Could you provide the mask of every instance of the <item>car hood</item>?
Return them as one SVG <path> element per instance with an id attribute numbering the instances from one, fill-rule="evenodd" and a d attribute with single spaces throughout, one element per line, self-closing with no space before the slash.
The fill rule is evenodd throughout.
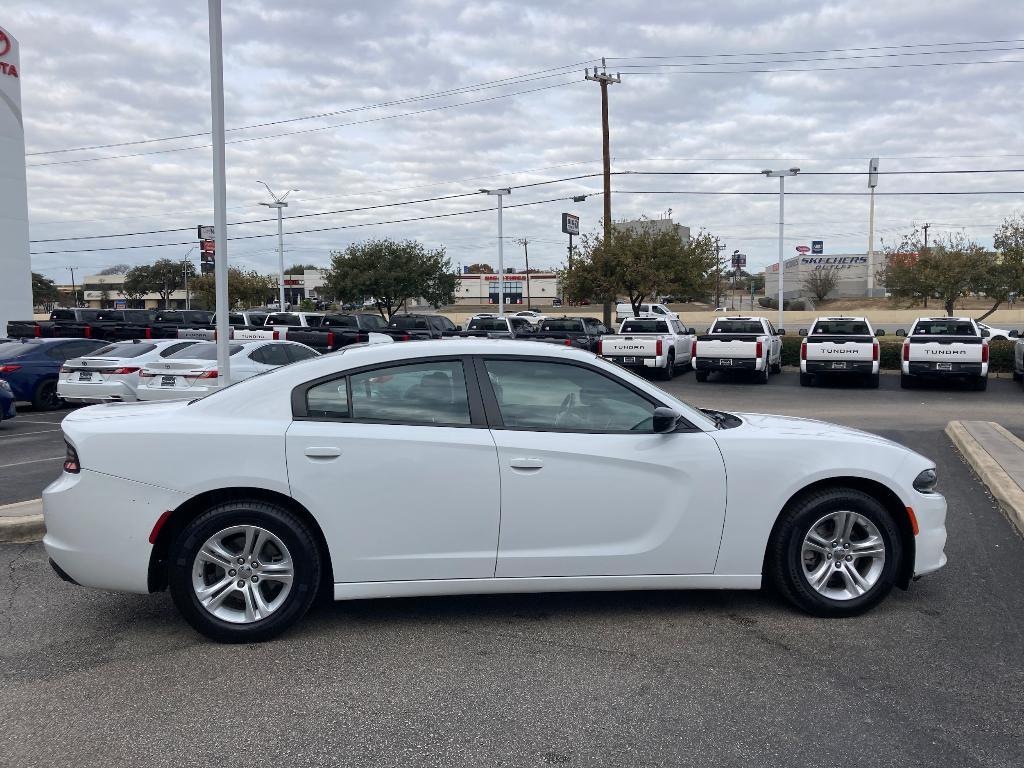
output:
<path id="1" fill-rule="evenodd" d="M 831 438 L 839 437 L 894 446 L 907 450 L 905 446 L 883 437 L 850 427 L 822 421 L 797 417 L 752 413 L 735 413 L 749 429 L 762 430 L 780 436 L 826 437 Z"/>

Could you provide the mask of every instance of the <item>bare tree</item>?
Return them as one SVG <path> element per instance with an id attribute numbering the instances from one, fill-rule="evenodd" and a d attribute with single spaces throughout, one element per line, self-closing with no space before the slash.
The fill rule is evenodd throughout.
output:
<path id="1" fill-rule="evenodd" d="M 803 284 L 804 290 L 811 294 L 820 302 L 826 299 L 829 294 L 838 286 L 838 274 L 835 268 L 814 269 L 805 279 Z"/>

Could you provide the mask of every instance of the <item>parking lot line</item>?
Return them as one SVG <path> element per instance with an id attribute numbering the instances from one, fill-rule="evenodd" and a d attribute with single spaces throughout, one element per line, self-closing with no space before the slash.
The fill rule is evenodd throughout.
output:
<path id="1" fill-rule="evenodd" d="M 41 424 L 59 424 L 63 417 L 59 420 L 56 421 L 52 420 L 35 420 L 25 419 L 21 417 L 18 417 L 18 423 Z"/>
<path id="2" fill-rule="evenodd" d="M 30 464 L 56 460 L 66 458 L 62 454 L 61 456 L 44 458 L 11 463 L 0 465 L 0 469 L 13 467 Z"/>
<path id="3" fill-rule="evenodd" d="M 0 435 L 0 437 L 10 438 L 14 438 L 32 435 L 63 431 L 59 427 L 54 429 L 42 430 L 27 432 L 14 433 L 7 435 Z"/>

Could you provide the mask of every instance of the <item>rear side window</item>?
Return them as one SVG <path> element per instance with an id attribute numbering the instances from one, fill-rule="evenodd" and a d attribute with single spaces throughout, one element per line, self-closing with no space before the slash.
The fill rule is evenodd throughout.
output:
<path id="1" fill-rule="evenodd" d="M 328 315 L 323 318 L 322 326 L 334 327 L 357 328 L 358 322 L 355 317 L 348 315 Z"/>
<path id="2" fill-rule="evenodd" d="M 102 311 L 97 313 L 96 318 L 97 321 L 122 321 L 125 319 L 123 311 Z"/>
<path id="3" fill-rule="evenodd" d="M 496 331 L 507 331 L 507 326 L 504 320 L 496 318 L 479 318 L 471 321 L 467 330 Z M 523 319 L 517 319 L 513 321 L 515 324 L 526 323 Z"/>
<path id="4" fill-rule="evenodd" d="M 169 345 L 162 350 L 159 354 L 160 357 L 168 357 L 188 347 L 195 346 L 196 342 L 183 342 L 181 343 Z"/>
<path id="5" fill-rule="evenodd" d="M 183 317 L 179 314 L 164 313 L 160 313 L 155 316 L 154 322 L 176 324 L 182 324 L 184 321 Z"/>
<path id="6" fill-rule="evenodd" d="M 254 361 L 265 365 L 280 366 L 286 365 L 291 362 L 282 344 L 269 344 L 258 348 L 250 353 L 249 357 Z"/>
<path id="7" fill-rule="evenodd" d="M 288 357 L 291 362 L 298 362 L 318 356 L 318 353 L 314 350 L 298 344 L 288 344 L 282 345 Z"/>
<path id="8" fill-rule="evenodd" d="M 351 416 L 358 420 L 422 424 L 451 425 L 469 425 L 471 420 L 464 372 L 461 361 L 438 361 L 377 369 L 351 375 Z"/>
<path id="9" fill-rule="evenodd" d="M 866 323 L 862 321 L 842 320 L 836 320 L 832 321 L 820 321 L 815 324 L 811 335 L 868 335 L 869 331 Z"/>
<path id="10" fill-rule="evenodd" d="M 217 347 L 216 343 L 205 342 L 192 345 L 179 351 L 167 356 L 170 359 L 184 359 L 217 360 Z M 241 345 L 233 344 L 228 347 L 230 357 L 243 350 Z"/>
<path id="11" fill-rule="evenodd" d="M 349 414 L 349 404 L 347 388 L 347 379 L 343 378 L 323 383 L 311 388 L 307 391 L 306 398 L 308 415 L 312 417 L 331 418 L 347 418 Z"/>
<path id="12" fill-rule="evenodd" d="M 134 358 L 149 353 L 156 349 L 156 345 L 141 343 L 125 343 L 123 344 L 112 344 L 102 348 L 90 354 L 94 357 L 125 358 Z"/>

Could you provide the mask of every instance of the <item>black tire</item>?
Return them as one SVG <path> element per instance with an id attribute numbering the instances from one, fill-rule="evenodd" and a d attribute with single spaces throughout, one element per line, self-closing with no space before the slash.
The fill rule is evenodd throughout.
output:
<path id="1" fill-rule="evenodd" d="M 809 387 L 813 385 L 814 381 L 814 375 L 812 374 L 801 372 L 799 379 L 800 386 L 805 387 Z"/>
<path id="2" fill-rule="evenodd" d="M 187 525 L 171 545 L 168 569 L 168 584 L 175 605 L 192 627 L 213 640 L 229 643 L 260 642 L 275 637 L 293 625 L 306 613 L 316 596 L 321 577 L 322 566 L 317 545 L 306 525 L 290 511 L 280 505 L 252 499 L 241 499 L 215 505 Z M 218 532 L 235 525 L 253 525 L 264 529 L 280 539 L 290 554 L 293 565 L 293 579 L 290 591 L 280 606 L 265 618 L 242 624 L 224 620 L 207 611 L 199 602 L 192 585 L 192 571 L 195 558 L 201 547 Z"/>
<path id="3" fill-rule="evenodd" d="M 769 369 L 767 365 L 764 371 L 754 371 L 754 379 L 755 383 L 762 384 L 767 384 L 769 380 Z"/>
<path id="4" fill-rule="evenodd" d="M 900 385 L 902 389 L 911 389 L 915 388 L 917 383 L 913 377 L 906 374 L 901 374 L 900 381 Z"/>
<path id="5" fill-rule="evenodd" d="M 704 370 L 695 370 L 695 380 L 698 382 L 707 382 L 708 378 L 709 372 Z"/>
<path id="6" fill-rule="evenodd" d="M 1022 374 L 1014 370 L 1012 374 L 1012 377 L 1013 381 L 1017 381 L 1018 382 L 1022 381 Z"/>
<path id="7" fill-rule="evenodd" d="M 973 382 L 975 390 L 979 391 L 983 391 L 987 390 L 988 378 L 987 376 L 979 376 Z"/>
<path id="8" fill-rule="evenodd" d="M 45 379 L 37 384 L 33 392 L 32 403 L 34 411 L 50 411 L 55 410 L 62 406 L 64 402 L 57 394 L 57 379 Z"/>
<path id="9" fill-rule="evenodd" d="M 659 369 L 659 378 L 664 381 L 671 381 L 675 374 L 675 362 L 674 351 L 670 351 L 666 365 L 663 369 Z"/>
<path id="10" fill-rule="evenodd" d="M 781 358 L 780 361 L 771 367 L 771 373 L 777 374 L 781 374 L 782 370 Z"/>
<path id="11" fill-rule="evenodd" d="M 878 389 L 880 384 L 880 374 L 870 374 L 867 378 L 866 384 L 868 388 L 874 389 Z"/>
<path id="12" fill-rule="evenodd" d="M 769 584 L 798 609 L 810 614 L 823 617 L 844 617 L 858 615 L 877 605 L 888 594 L 895 582 L 902 560 L 902 539 L 896 523 L 891 514 L 877 499 L 859 490 L 841 487 L 818 491 L 798 498 L 782 513 L 770 540 L 766 557 L 766 574 Z M 802 552 L 803 540 L 814 524 L 826 515 L 840 510 L 856 512 L 874 524 L 882 538 L 885 548 L 884 563 L 875 583 L 863 595 L 843 600 L 830 598 L 817 592 L 806 579 Z"/>

